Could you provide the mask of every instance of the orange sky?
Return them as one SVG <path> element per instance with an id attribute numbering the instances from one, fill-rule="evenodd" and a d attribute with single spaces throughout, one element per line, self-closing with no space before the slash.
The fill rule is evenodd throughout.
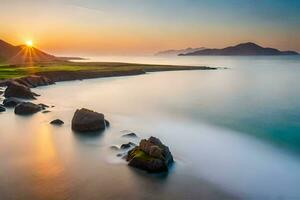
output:
<path id="1" fill-rule="evenodd" d="M 0 8 L 0 38 L 14 44 L 20 44 L 28 40 L 33 40 L 35 46 L 51 53 L 60 54 L 89 54 L 93 55 L 102 54 L 150 54 L 165 49 L 193 47 L 222 47 L 242 42 L 252 41 L 264 46 L 271 46 L 285 50 L 289 49 L 300 51 L 300 28 L 293 25 L 292 21 L 276 21 L 272 20 L 260 21 L 252 16 L 248 16 L 244 13 L 239 16 L 233 15 L 230 7 L 221 12 L 214 11 L 216 6 L 201 4 L 206 7 L 207 12 L 200 7 L 178 0 L 173 1 L 172 9 L 164 3 L 154 0 L 150 2 L 143 0 L 126 0 L 122 1 L 114 0 L 110 1 L 100 0 L 79 1 L 63 0 L 44 1 L 30 0 L 25 1 L 17 0 L 4 0 Z M 129 2 L 135 3 L 140 2 L 138 6 Z M 126 2 L 126 6 L 121 3 Z M 263 9 L 262 14 L 265 14 Z"/>

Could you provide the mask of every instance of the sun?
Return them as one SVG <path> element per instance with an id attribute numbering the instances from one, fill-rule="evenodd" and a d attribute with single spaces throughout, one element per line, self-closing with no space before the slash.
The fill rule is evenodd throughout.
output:
<path id="1" fill-rule="evenodd" d="M 32 40 L 28 40 L 27 42 L 26 40 L 26 46 L 28 47 L 32 47 L 33 45 L 33 44 Z"/>

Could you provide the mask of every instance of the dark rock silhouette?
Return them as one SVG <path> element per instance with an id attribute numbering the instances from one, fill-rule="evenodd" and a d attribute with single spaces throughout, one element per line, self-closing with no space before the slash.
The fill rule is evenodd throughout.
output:
<path id="1" fill-rule="evenodd" d="M 43 111 L 41 112 L 45 114 L 47 113 L 50 113 L 52 111 L 47 110 L 45 110 Z"/>
<path id="2" fill-rule="evenodd" d="M 26 86 L 30 88 L 34 88 L 40 86 L 45 86 L 55 84 L 52 80 L 44 76 L 32 75 L 30 76 L 24 77 L 17 79 L 15 79 L 15 81 Z"/>
<path id="3" fill-rule="evenodd" d="M 6 111 L 5 106 L 4 108 L 1 104 L 0 107 L 0 112 L 5 112 Z"/>
<path id="4" fill-rule="evenodd" d="M 137 137 L 137 135 L 136 134 L 132 132 L 133 133 L 130 133 L 122 135 L 122 137 Z"/>
<path id="5" fill-rule="evenodd" d="M 123 149 L 128 149 L 136 146 L 137 145 L 131 142 L 124 144 L 122 144 L 120 148 Z"/>
<path id="6" fill-rule="evenodd" d="M 14 109 L 15 114 L 20 115 L 30 115 L 38 112 L 42 110 L 41 106 L 35 104 L 30 102 L 23 102 L 19 104 L 15 107 L 15 111 Z"/>
<path id="7" fill-rule="evenodd" d="M 20 103 L 23 102 L 17 99 L 18 98 L 11 97 L 9 98 L 4 99 L 3 104 L 5 107 L 14 107 Z"/>
<path id="8" fill-rule="evenodd" d="M 26 86 L 15 81 L 11 81 L 7 83 L 7 87 L 4 93 L 5 98 L 14 97 L 26 99 L 37 99 L 34 97 L 38 96 L 38 95 L 32 92 L 29 87 Z"/>
<path id="9" fill-rule="evenodd" d="M 168 147 L 163 144 L 159 139 L 154 137 L 150 137 L 147 141 L 146 139 L 141 140 L 139 145 L 128 152 L 126 160 L 129 162 L 128 165 L 133 167 L 148 171 L 149 172 L 164 172 L 168 171 L 168 167 L 172 162 L 173 164 L 173 157 Z"/>
<path id="10" fill-rule="evenodd" d="M 106 128 L 106 124 L 104 116 L 102 113 L 99 113 L 83 108 L 79 110 L 76 110 L 76 111 L 73 117 L 72 122 L 72 128 L 74 131 L 81 132 L 91 132 L 103 130 Z"/>
<path id="11" fill-rule="evenodd" d="M 212 55 L 233 56 L 235 55 L 242 56 L 268 55 L 298 55 L 298 53 L 294 51 L 281 51 L 277 49 L 271 48 L 265 48 L 258 45 L 254 43 L 248 42 L 249 43 L 245 43 L 239 44 L 235 46 L 228 47 L 221 49 L 206 49 L 184 54 L 179 54 L 179 56 L 191 56 Z"/>
<path id="12" fill-rule="evenodd" d="M 50 122 L 50 124 L 54 125 L 58 125 L 59 126 L 64 124 L 64 122 L 63 121 L 59 119 L 56 119 Z"/>

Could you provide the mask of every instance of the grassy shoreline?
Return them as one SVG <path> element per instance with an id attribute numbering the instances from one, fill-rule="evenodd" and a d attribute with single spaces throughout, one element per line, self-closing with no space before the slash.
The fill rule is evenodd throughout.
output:
<path id="1" fill-rule="evenodd" d="M 107 77 L 120 76 L 135 75 L 144 74 L 148 72 L 165 71 L 195 70 L 214 70 L 218 69 L 213 67 L 199 66 L 186 66 L 166 65 L 144 64 L 123 63 L 113 62 L 57 62 L 53 63 L 38 63 L 31 65 L 9 65 L 4 63 L 0 64 L 0 81 L 7 81 L 5 80 L 20 78 L 32 75 L 42 75 L 55 81 L 64 81 L 80 79 L 96 78 Z"/>

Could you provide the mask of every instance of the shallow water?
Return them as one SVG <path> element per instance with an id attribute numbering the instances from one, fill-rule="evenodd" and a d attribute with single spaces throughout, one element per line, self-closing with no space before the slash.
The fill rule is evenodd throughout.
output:
<path id="1" fill-rule="evenodd" d="M 56 106 L 47 114 L 39 113 L 29 117 L 14 116 L 13 110 L 0 114 L 0 199 L 122 199 L 126 197 L 130 199 L 224 199 L 300 199 L 300 192 L 298 188 L 300 181 L 300 83 L 300 57 L 296 56 L 270 57 L 177 57 L 93 58 L 98 61 L 122 61 L 126 62 L 198 65 L 227 67 L 231 69 L 212 71 L 190 71 L 149 73 L 145 75 L 99 79 L 59 83 L 53 86 L 37 88 L 33 91 L 43 95 L 36 101 Z M 135 132 L 143 139 L 152 135 L 161 138 L 163 142 L 169 146 L 175 158 L 176 162 L 169 174 L 151 175 L 128 167 L 124 161 L 116 156 L 117 152 L 110 149 L 110 145 L 119 145 L 129 141 L 139 141 L 121 137 L 128 130 Z M 104 113 L 112 126 L 103 133 L 92 136 L 84 136 L 73 133 L 69 127 L 74 111 L 82 106 Z M 48 123 L 57 117 L 66 122 L 62 127 L 53 127 Z"/>

